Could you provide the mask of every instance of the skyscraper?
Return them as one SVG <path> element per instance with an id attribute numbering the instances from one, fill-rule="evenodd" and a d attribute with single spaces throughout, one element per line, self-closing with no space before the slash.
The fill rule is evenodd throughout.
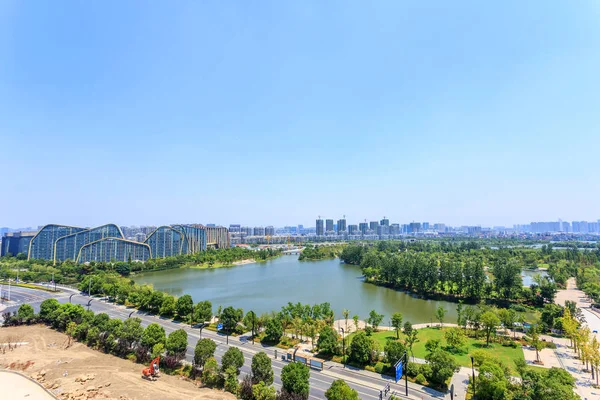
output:
<path id="1" fill-rule="evenodd" d="M 359 233 L 359 230 L 358 225 L 349 225 L 348 227 L 348 231 L 350 235 L 355 235 Z"/>
<path id="2" fill-rule="evenodd" d="M 316 221 L 316 235 L 319 236 L 323 236 L 324 234 L 324 224 L 323 220 L 319 217 Z"/>
<path id="3" fill-rule="evenodd" d="M 362 234 L 366 234 L 369 227 L 368 223 L 364 222 L 365 223 L 359 223 L 359 230 Z"/>
<path id="4" fill-rule="evenodd" d="M 334 230 L 334 226 L 333 228 L 334 223 L 333 219 L 327 219 L 325 222 L 325 231 L 328 232 L 333 232 Z"/>
<path id="5" fill-rule="evenodd" d="M 346 220 L 344 217 L 343 219 L 339 219 L 337 222 L 337 232 L 345 232 L 347 229 Z"/>
<path id="6" fill-rule="evenodd" d="M 376 233 L 379 225 L 379 222 L 377 221 L 371 221 L 369 224 L 369 229 Z"/>
<path id="7" fill-rule="evenodd" d="M 380 221 L 380 225 L 383 226 L 390 226 L 390 224 L 389 219 L 388 219 L 384 216 L 382 220 Z"/>

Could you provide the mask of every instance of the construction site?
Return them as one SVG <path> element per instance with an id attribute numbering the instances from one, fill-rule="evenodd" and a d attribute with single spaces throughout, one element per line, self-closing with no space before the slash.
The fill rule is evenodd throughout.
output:
<path id="1" fill-rule="evenodd" d="M 37 400 L 55 399 L 68 400 L 109 399 L 121 400 L 136 399 L 212 399 L 216 400 L 235 399 L 233 395 L 220 391 L 199 387 L 197 383 L 186 378 L 158 373 L 156 360 L 145 366 L 91 349 L 84 345 L 76 342 L 70 342 L 68 336 L 41 325 L 4 328 L 0 330 L 0 385 L 4 388 L 12 388 L 2 394 L 1 398 L 9 400 L 27 398 Z"/>

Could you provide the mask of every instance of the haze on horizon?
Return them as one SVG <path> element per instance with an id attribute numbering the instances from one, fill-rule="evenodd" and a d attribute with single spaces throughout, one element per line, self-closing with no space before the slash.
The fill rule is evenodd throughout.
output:
<path id="1" fill-rule="evenodd" d="M 458 225 L 502 225 L 553 220 L 597 220 L 600 216 L 599 150 L 600 106 L 600 6 L 598 2 L 521 1 L 485 2 L 380 1 L 368 6 L 359 1 L 245 2 L 151 2 L 141 7 L 139 2 L 28 2 L 9 0 L 0 2 L 0 157 L 2 172 L 0 226 L 21 227 L 56 223 L 89 226 L 112 222 L 122 225 L 157 225 L 178 222 L 259 225 L 313 225 L 317 215 L 337 220 L 345 214 L 350 224 L 387 217 L 393 222 L 427 221 Z"/>

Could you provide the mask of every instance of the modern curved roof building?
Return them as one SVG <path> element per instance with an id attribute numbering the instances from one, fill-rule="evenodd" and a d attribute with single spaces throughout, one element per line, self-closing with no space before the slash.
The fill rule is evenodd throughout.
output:
<path id="1" fill-rule="evenodd" d="M 116 224 L 109 224 L 98 227 L 84 230 L 57 239 L 54 246 L 54 263 L 64 261 L 68 259 L 76 261 L 79 255 L 79 252 L 84 245 L 106 238 L 116 238 L 125 239 L 121 230 Z"/>
<path id="2" fill-rule="evenodd" d="M 94 261 L 98 262 L 127 261 L 145 261 L 151 258 L 160 258 L 195 253 L 206 250 L 207 242 L 206 229 L 187 225 L 161 226 L 149 235 L 144 243 L 126 240 L 120 228 L 114 224 L 108 224 L 92 228 L 83 228 L 51 224 L 45 226 L 31 238 L 28 248 L 28 259 L 40 259 L 51 260 L 55 263 L 70 259 L 78 263 L 82 263 Z"/>
<path id="3" fill-rule="evenodd" d="M 28 255 L 28 259 L 37 259 L 54 260 L 54 246 L 56 241 L 61 237 L 85 230 L 85 228 L 74 227 L 61 225 L 50 224 L 44 226 L 30 241 Z"/>
<path id="4" fill-rule="evenodd" d="M 99 240 L 89 243 L 81 247 L 76 261 L 79 263 L 93 262 L 114 262 L 141 261 L 146 261 L 152 257 L 151 249 L 147 244 L 118 238 L 104 238 Z"/>
<path id="5" fill-rule="evenodd" d="M 144 243 L 148 245 L 154 258 L 161 258 L 175 256 L 183 254 L 182 249 L 186 240 L 185 234 L 181 231 L 170 226 L 161 226 L 149 235 Z"/>

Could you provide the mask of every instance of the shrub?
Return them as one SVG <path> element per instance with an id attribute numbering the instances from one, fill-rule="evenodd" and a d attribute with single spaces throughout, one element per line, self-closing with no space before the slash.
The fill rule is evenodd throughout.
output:
<path id="1" fill-rule="evenodd" d="M 423 384 L 427 381 L 426 380 L 425 376 L 421 373 L 419 373 L 415 378 L 415 382 L 422 385 Z"/>
<path id="2" fill-rule="evenodd" d="M 555 343 L 553 342 L 546 342 L 546 348 L 552 349 L 556 349 L 557 347 Z"/>
<path id="3" fill-rule="evenodd" d="M 420 369 L 418 364 L 417 364 L 413 362 L 409 362 L 406 368 L 406 372 L 409 377 L 414 377 L 419 374 Z"/>
<path id="4" fill-rule="evenodd" d="M 419 367 L 419 374 L 421 374 L 427 377 L 431 376 L 432 372 L 432 369 L 430 365 L 428 364 L 421 364 Z"/>
<path id="5" fill-rule="evenodd" d="M 371 336 L 373 332 L 373 328 L 371 326 L 367 326 L 366 328 L 365 326 L 365 332 L 367 336 Z"/>

